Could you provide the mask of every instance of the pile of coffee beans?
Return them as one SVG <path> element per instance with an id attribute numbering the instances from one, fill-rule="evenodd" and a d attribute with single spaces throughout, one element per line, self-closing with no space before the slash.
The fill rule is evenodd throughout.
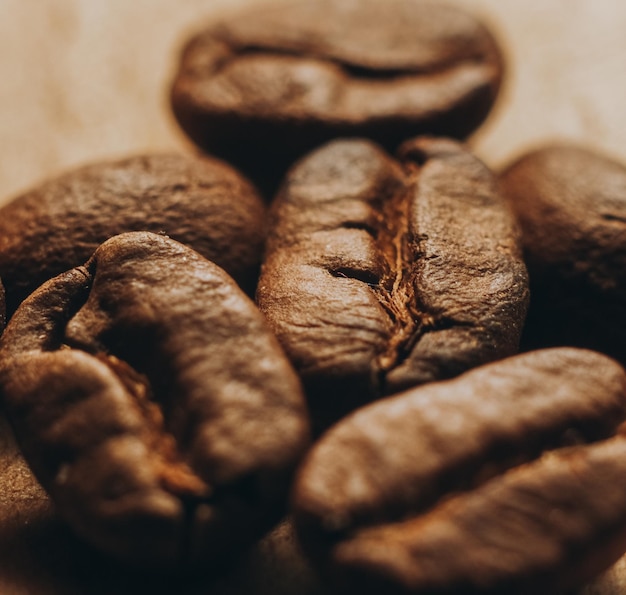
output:
<path id="1" fill-rule="evenodd" d="M 209 25 L 186 44 L 171 91 L 171 107 L 181 127 L 206 155 L 153 154 L 86 166 L 40 185 L 0 209 L 0 326 L 0 395 L 21 452 L 49 498 L 77 565 L 55 584 L 25 587 L 24 593 L 123 593 L 424 594 L 564 593 L 581 587 L 626 553 L 626 346 L 626 167 L 579 146 L 544 146 L 494 173 L 461 142 L 488 117 L 506 69 L 497 41 L 483 23 L 460 9 L 429 0 L 305 0 L 256 7 Z M 224 586 L 223 572 L 274 538 L 278 548 L 261 563 L 286 580 Z M 115 568 L 118 584 L 94 588 L 103 568 Z"/>

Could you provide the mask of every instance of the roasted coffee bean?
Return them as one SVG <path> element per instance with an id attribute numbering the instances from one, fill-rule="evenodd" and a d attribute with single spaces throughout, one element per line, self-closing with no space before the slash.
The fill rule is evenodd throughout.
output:
<path id="1" fill-rule="evenodd" d="M 254 188 L 232 168 L 217 160 L 165 154 L 133 157 L 125 160 L 89 165 L 50 181 L 19 197 L 0 209 L 0 275 L 7 291 L 7 310 L 10 315 L 23 299 L 45 281 L 86 261 L 100 244 L 112 236 L 129 231 L 163 232 L 193 248 L 225 269 L 249 294 L 254 292 L 263 242 L 265 207 Z"/>
<path id="2" fill-rule="evenodd" d="M 502 188 L 517 216 L 522 230 L 524 251 L 529 271 L 532 298 L 523 339 L 524 348 L 558 345 L 573 345 L 597 349 L 626 362 L 626 200 L 626 167 L 605 156 L 579 146 L 553 145 L 527 153 L 508 167 L 501 176 Z"/>
<path id="3" fill-rule="evenodd" d="M 371 138 L 393 150 L 407 137 L 425 132 L 463 138 L 476 128 L 487 115 L 499 90 L 503 67 L 500 52 L 490 32 L 472 16 L 453 6 L 417 0 L 354 0 L 347 2 L 324 0 L 313 2 L 304 1 L 253 7 L 211 25 L 187 43 L 171 93 L 174 113 L 185 132 L 198 144 L 238 165 L 258 182 L 269 187 L 298 156 L 335 137 L 359 135 Z"/>
<path id="4" fill-rule="evenodd" d="M 616 362 L 599 353 L 571 348 L 559 348 L 523 354 L 476 369 L 456 379 L 420 387 L 363 408 L 337 424 L 313 447 L 298 473 L 294 495 L 296 522 L 303 544 L 333 580 L 349 593 L 502 593 L 555 594 L 578 585 L 612 564 L 626 549 L 626 429 L 626 373 Z"/>
<path id="5" fill-rule="evenodd" d="M 103 244 L 88 262 L 47 282 L 20 305 L 0 340 L 0 388 L 25 457 L 62 514 L 80 537 L 117 558 L 140 564 L 182 565 L 225 556 L 261 535 L 284 511 L 284 498 L 292 469 L 307 443 L 308 424 L 300 383 L 257 309 L 223 270 L 183 245 L 156 234 L 138 232 L 119 235 Z"/>
<path id="6" fill-rule="evenodd" d="M 516 353 L 527 301 L 527 278 L 512 217 L 498 193 L 492 176 L 485 166 L 453 140 L 423 138 L 406 142 L 395 161 L 367 140 L 337 140 L 309 155 L 290 172 L 271 212 L 267 249 L 257 293 L 258 304 L 304 380 L 314 417 L 333 418 L 361 403 L 411 386 L 456 375 L 476 365 Z"/>

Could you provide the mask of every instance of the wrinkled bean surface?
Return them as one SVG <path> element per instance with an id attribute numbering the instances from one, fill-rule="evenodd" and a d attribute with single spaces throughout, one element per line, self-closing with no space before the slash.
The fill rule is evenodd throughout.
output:
<path id="1" fill-rule="evenodd" d="M 563 348 L 524 354 L 478 368 L 452 380 L 430 384 L 372 404 L 338 423 L 314 446 L 301 467 L 295 487 L 294 504 L 297 525 L 304 545 L 326 572 L 349 593 L 559 593 L 580 584 L 613 563 L 626 548 L 626 485 L 620 479 L 626 472 L 626 437 L 623 424 L 626 414 L 626 372 L 611 359 L 591 351 Z"/>
<path id="2" fill-rule="evenodd" d="M 257 293 L 257 302 L 304 380 L 314 410 L 331 417 L 362 402 L 418 384 L 453 376 L 467 369 L 516 352 L 527 301 L 527 279 L 513 219 L 495 187 L 493 176 L 482 163 L 454 141 L 424 137 L 404 144 L 395 160 L 371 142 L 362 140 L 337 140 L 311 154 L 291 170 L 273 207 L 265 258 Z"/>
<path id="3" fill-rule="evenodd" d="M 257 309 L 223 270 L 180 243 L 145 231 L 120 235 L 104 243 L 87 263 L 48 281 L 20 306 L 0 341 L 0 385 L 17 436 L 28 462 L 64 517 L 81 537 L 117 558 L 142 564 L 183 565 L 226 555 L 257 538 L 284 512 L 284 496 L 292 469 L 307 443 L 308 424 L 299 382 Z"/>

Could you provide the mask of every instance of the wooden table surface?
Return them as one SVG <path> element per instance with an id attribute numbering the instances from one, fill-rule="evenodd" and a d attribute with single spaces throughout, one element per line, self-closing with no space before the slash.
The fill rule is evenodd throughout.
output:
<path id="1" fill-rule="evenodd" d="M 102 159 L 161 149 L 190 149 L 168 110 L 167 92 L 182 41 L 204 21 L 232 7 L 254 4 L 253 0 L 0 0 L 0 205 L 43 179 L 78 165 Z M 508 64 L 507 80 L 493 114 L 469 143 L 487 163 L 497 168 L 528 147 L 549 139 L 575 139 L 626 160 L 626 1 L 614 0 L 448 0 L 471 9 L 490 24 L 504 48 Z M 0 428 L 0 529 L 0 593 L 19 595 L 86 593 L 139 593 L 129 581 L 124 588 L 108 579 L 95 589 L 93 579 L 76 578 L 63 549 L 68 538 L 48 511 L 47 504 L 15 450 L 6 429 Z M 197 586 L 188 593 L 254 593 L 250 576 L 265 575 L 267 593 L 291 593 L 290 587 L 276 586 L 276 575 L 287 572 L 307 574 L 304 568 L 286 571 L 293 542 L 284 530 L 276 541 L 267 543 L 247 562 L 248 573 L 239 570 L 233 587 L 226 578 L 219 589 Z M 615 595 L 626 592 L 626 562 L 623 558 L 618 567 L 584 590 L 585 595 Z M 20 530 L 30 523 L 31 533 Z"/>

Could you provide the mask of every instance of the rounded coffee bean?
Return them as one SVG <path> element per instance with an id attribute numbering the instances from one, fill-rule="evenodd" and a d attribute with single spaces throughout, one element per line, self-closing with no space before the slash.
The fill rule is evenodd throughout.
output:
<path id="1" fill-rule="evenodd" d="M 524 251 L 529 270 L 532 299 L 522 344 L 527 348 L 557 345 L 574 345 L 596 349 L 626 362 L 626 199 L 626 166 L 579 146 L 553 145 L 527 153 L 509 166 L 501 175 L 502 188 L 517 216 L 522 230 Z"/>
<path id="2" fill-rule="evenodd" d="M 487 594 L 500 593 L 557 594 L 579 585 L 615 562 L 626 549 L 626 436 L 623 423 L 626 418 L 626 373 L 616 362 L 598 353 L 570 348 L 561 348 L 524 354 L 478 368 L 452 380 L 430 384 L 364 407 L 333 427 L 311 450 L 298 473 L 293 497 L 296 524 L 304 546 L 330 578 L 348 593 L 460 593 Z"/>
<path id="3" fill-rule="evenodd" d="M 292 470 L 307 444 L 308 424 L 300 383 L 257 309 L 223 270 L 182 244 L 156 234 L 137 232 L 116 236 L 99 247 L 87 264 L 55 277 L 26 299 L 9 322 L 0 342 L 0 388 L 25 457 L 60 512 L 82 538 L 115 557 L 139 564 L 177 566 L 224 557 L 260 536 L 284 513 L 284 498 Z"/>
<path id="4" fill-rule="evenodd" d="M 308 156 L 291 170 L 271 211 L 266 254 L 257 291 L 257 302 L 303 379 L 315 418 L 327 421 L 366 401 L 419 384 L 453 376 L 474 366 L 516 353 L 528 297 L 527 279 L 513 219 L 497 191 L 491 172 L 459 144 L 447 139 L 421 138 L 405 143 L 396 160 L 367 140 L 336 140 Z"/>
<path id="5" fill-rule="evenodd" d="M 265 207 L 254 188 L 234 170 L 218 160 L 178 155 L 157 154 L 89 165 L 47 182 L 0 208 L 0 275 L 7 291 L 7 310 L 10 315 L 23 299 L 46 280 L 86 261 L 102 241 L 123 232 L 143 230 L 166 234 L 190 246 L 225 269 L 247 292 L 254 293 L 264 236 Z"/>
<path id="6" fill-rule="evenodd" d="M 367 136 L 393 150 L 407 137 L 425 132 L 464 138 L 485 119 L 498 93 L 503 69 L 499 48 L 488 30 L 472 16 L 455 7 L 418 0 L 365 0 L 346 2 L 323 0 L 259 5 L 212 24 L 187 43 L 171 93 L 174 113 L 185 132 L 199 145 L 234 162 L 255 179 L 270 187 L 299 155 L 337 136 Z"/>

